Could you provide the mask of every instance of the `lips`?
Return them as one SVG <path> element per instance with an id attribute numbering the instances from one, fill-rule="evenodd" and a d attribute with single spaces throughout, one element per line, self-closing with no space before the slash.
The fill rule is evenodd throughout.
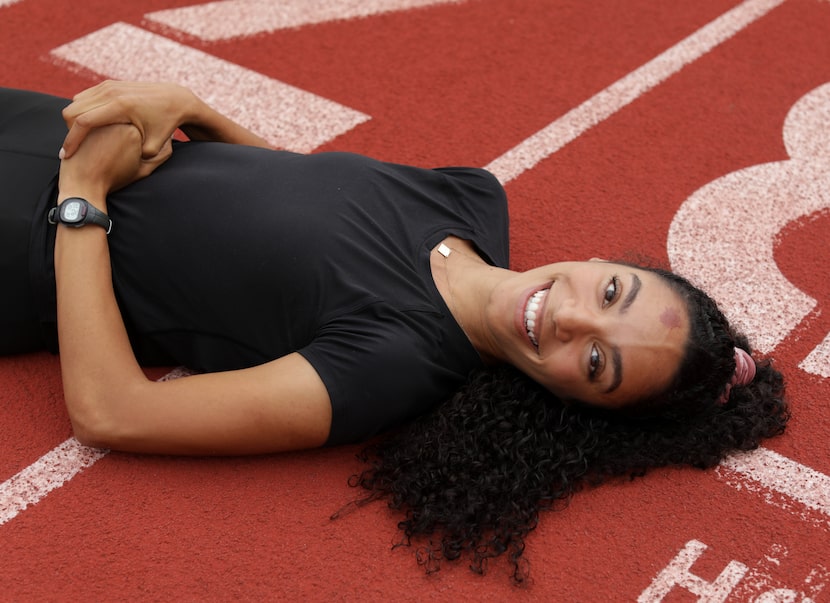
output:
<path id="1" fill-rule="evenodd" d="M 538 333 L 537 329 L 541 324 L 542 309 L 546 298 L 550 289 L 542 289 L 533 294 L 529 299 L 525 307 L 524 316 L 524 326 L 528 337 L 534 347 L 538 350 Z"/>

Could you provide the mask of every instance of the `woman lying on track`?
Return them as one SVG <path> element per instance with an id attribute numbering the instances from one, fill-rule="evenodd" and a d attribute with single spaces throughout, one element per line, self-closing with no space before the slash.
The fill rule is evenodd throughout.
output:
<path id="1" fill-rule="evenodd" d="M 755 361 L 746 338 L 735 332 L 710 298 L 682 278 L 668 272 L 603 261 L 554 263 L 519 274 L 508 269 L 508 219 L 504 191 L 492 174 L 476 168 L 419 169 L 343 153 L 298 154 L 269 149 L 267 143 L 214 111 L 187 90 L 174 85 L 107 83 L 82 93 L 73 102 L 11 89 L 0 94 L 0 177 L 2 181 L 2 353 L 12 354 L 59 346 L 65 397 L 75 434 L 82 443 L 125 451 L 183 454 L 245 454 L 274 452 L 361 441 L 392 429 L 370 449 L 370 467 L 355 481 L 405 514 L 404 535 L 441 534 L 424 560 L 428 567 L 468 552 L 479 569 L 488 557 L 508 552 L 520 579 L 524 535 L 535 526 L 538 511 L 565 499 L 583 483 L 666 465 L 713 466 L 729 451 L 755 448 L 761 439 L 781 433 L 788 419 L 781 375 L 765 360 Z M 185 365 L 201 374 L 164 383 L 146 379 L 142 364 Z M 177 126 L 194 141 L 170 145 Z"/>

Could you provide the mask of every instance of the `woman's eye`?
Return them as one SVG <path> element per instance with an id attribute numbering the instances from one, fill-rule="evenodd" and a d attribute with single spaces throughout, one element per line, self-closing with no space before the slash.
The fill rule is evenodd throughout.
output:
<path id="1" fill-rule="evenodd" d="M 603 360 L 601 353 L 596 345 L 592 345 L 592 346 L 589 358 L 589 377 L 592 381 L 601 371 Z"/>
<path id="2" fill-rule="evenodd" d="M 608 284 L 604 292 L 603 297 L 603 307 L 607 306 L 617 298 L 619 291 L 619 277 L 614 276 Z"/>

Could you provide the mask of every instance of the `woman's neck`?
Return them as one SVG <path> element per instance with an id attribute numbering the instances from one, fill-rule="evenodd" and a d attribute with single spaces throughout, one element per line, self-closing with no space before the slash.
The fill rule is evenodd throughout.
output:
<path id="1" fill-rule="evenodd" d="M 489 265 L 482 259 L 469 241 L 451 236 L 445 239 L 432 250 L 431 257 L 432 274 L 436 285 L 451 313 L 485 363 L 492 364 L 501 361 L 496 347 L 492 344 L 486 319 L 485 309 L 492 290 L 503 278 L 510 275 L 510 271 Z"/>

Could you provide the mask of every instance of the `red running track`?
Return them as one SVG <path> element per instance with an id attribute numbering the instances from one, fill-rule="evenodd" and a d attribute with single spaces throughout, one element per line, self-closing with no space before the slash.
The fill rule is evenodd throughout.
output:
<path id="1" fill-rule="evenodd" d="M 43 354 L 0 360 L 0 599 L 14 601 L 72 600 L 305 600 L 754 601 L 830 601 L 830 412 L 826 406 L 830 389 L 830 245 L 830 4 L 825 0 L 644 0 L 579 2 L 563 0 L 364 1 L 365 16 L 347 12 L 338 2 L 282 0 L 282 14 L 261 12 L 274 3 L 237 0 L 181 12 L 184 1 L 0 0 L 0 84 L 69 96 L 107 77 L 178 78 L 208 87 L 218 107 L 247 110 L 268 136 L 285 136 L 293 120 L 322 124 L 317 140 L 300 131 L 281 143 L 303 150 L 348 150 L 419 165 L 458 164 L 489 166 L 505 181 L 511 204 L 514 268 L 563 259 L 640 254 L 668 262 L 702 282 L 713 281 L 722 304 L 777 362 L 789 379 L 794 418 L 788 433 L 751 456 L 735 458 L 714 471 L 668 470 L 579 494 L 565 511 L 547 513 L 527 543 L 533 583 L 520 589 L 510 585 L 506 563 L 494 563 L 484 578 L 449 563 L 436 575 L 425 577 L 409 548 L 394 549 L 397 517 L 379 503 L 333 521 L 328 517 L 355 496 L 345 480 L 360 468 L 355 447 L 246 459 L 144 457 L 79 449 L 71 441 L 56 358 Z M 757 261 L 729 264 L 736 250 L 750 249 Z"/>

